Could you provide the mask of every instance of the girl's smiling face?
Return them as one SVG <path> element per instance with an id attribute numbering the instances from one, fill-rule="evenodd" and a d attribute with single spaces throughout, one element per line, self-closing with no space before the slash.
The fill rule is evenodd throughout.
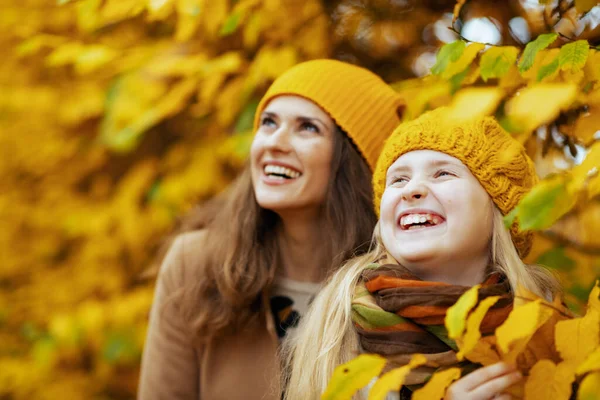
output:
<path id="1" fill-rule="evenodd" d="M 470 171 L 460 160 L 444 153 L 428 150 L 417 150 L 402 155 L 388 169 L 386 177 L 386 188 L 382 196 L 380 211 L 380 233 L 384 245 L 390 255 L 423 279 L 430 280 L 455 281 L 447 283 L 462 283 L 470 277 L 477 283 L 483 278 L 489 255 L 493 218 L 493 201 Z"/>

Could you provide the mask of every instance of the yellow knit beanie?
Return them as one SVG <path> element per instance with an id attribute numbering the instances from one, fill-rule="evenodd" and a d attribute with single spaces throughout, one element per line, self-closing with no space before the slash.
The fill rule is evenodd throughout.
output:
<path id="1" fill-rule="evenodd" d="M 386 142 L 377 163 L 373 176 L 374 204 L 378 215 L 382 195 L 385 189 L 387 169 L 403 154 L 416 150 L 432 150 L 442 152 L 458 159 L 467 166 L 490 196 L 503 215 L 508 214 L 519 202 L 538 180 L 532 160 L 527 155 L 523 146 L 502 129 L 493 117 L 483 117 L 467 122 L 453 121 L 446 108 L 440 108 L 425 114 L 414 120 L 402 124 L 396 128 Z M 531 232 L 520 231 L 516 220 L 510 229 L 513 241 L 521 257 L 525 257 L 530 250 L 532 238 Z"/>
<path id="2" fill-rule="evenodd" d="M 379 77 L 367 69 L 336 60 L 321 59 L 304 62 L 296 65 L 275 80 L 260 102 L 255 115 L 254 126 L 255 132 L 258 128 L 261 114 L 267 105 L 273 98 L 283 95 L 297 95 L 312 101 L 326 111 L 339 127 L 347 134 L 357 147 L 372 171 L 385 140 L 400 121 L 400 116 L 405 104 L 402 98 Z"/>

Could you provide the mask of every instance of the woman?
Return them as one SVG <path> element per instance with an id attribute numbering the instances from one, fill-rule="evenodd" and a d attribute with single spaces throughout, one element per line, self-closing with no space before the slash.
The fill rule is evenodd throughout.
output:
<path id="1" fill-rule="evenodd" d="M 377 163 L 373 178 L 375 206 L 380 218 L 374 237 L 374 248 L 368 253 L 349 262 L 334 275 L 312 304 L 291 352 L 291 372 L 286 399 L 318 399 L 325 389 L 335 367 L 353 358 L 361 351 L 381 354 L 401 366 L 415 353 L 424 353 L 432 363 L 411 373 L 406 385 L 423 384 L 434 370 L 433 365 L 446 366 L 457 364 L 456 352 L 448 341 L 444 326 L 445 312 L 469 287 L 482 283 L 479 299 L 492 295 L 503 296 L 484 318 L 485 333 L 490 333 L 505 320 L 512 307 L 512 294 L 518 285 L 543 297 L 552 297 L 558 290 L 556 282 L 544 269 L 524 264 L 520 259 L 530 250 L 531 234 L 519 231 L 516 222 L 509 230 L 504 227 L 503 219 L 536 182 L 535 168 L 521 145 L 512 139 L 493 118 L 485 117 L 472 122 L 453 123 L 444 109 L 439 109 L 399 126 L 388 139 Z M 512 366 L 500 363 L 478 369 L 455 382 L 448 390 L 447 399 L 482 399 L 511 398 L 502 392 L 522 377 Z M 411 398 L 408 386 L 401 390 L 401 398 Z"/>
<path id="2" fill-rule="evenodd" d="M 224 198 L 224 202 L 215 213 L 199 223 L 204 229 L 182 235 L 175 240 L 160 270 L 143 358 L 138 398 L 145 399 L 280 399 L 278 347 L 294 328 L 327 273 L 356 252 L 363 253 L 369 240 L 365 233 L 374 226 L 376 218 L 372 211 L 371 172 L 384 140 L 398 123 L 403 103 L 396 93 L 379 78 L 367 70 L 338 61 L 316 60 L 297 65 L 277 79 L 260 102 L 255 117 L 255 137 L 252 144 L 249 164 Z"/>

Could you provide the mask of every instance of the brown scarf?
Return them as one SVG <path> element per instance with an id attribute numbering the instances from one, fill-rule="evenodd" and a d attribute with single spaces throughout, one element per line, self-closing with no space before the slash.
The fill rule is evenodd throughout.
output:
<path id="1" fill-rule="evenodd" d="M 418 353 L 424 354 L 429 361 L 425 366 L 415 369 L 405 381 L 405 385 L 418 385 L 424 383 L 439 367 L 459 366 L 466 370 L 470 370 L 477 366 L 466 362 L 459 363 L 456 357 L 457 347 L 453 340 L 449 339 L 444 324 L 444 319 L 448 308 L 454 304 L 470 287 L 420 280 L 404 267 L 394 264 L 373 264 L 363 272 L 352 301 L 352 311 L 354 324 L 364 352 L 384 355 L 394 368 L 407 364 L 413 354 Z M 479 302 L 490 296 L 503 296 L 488 312 L 481 325 L 482 335 L 491 334 L 505 320 L 512 309 L 513 299 L 507 279 L 498 273 L 494 273 L 487 278 L 479 291 Z"/>

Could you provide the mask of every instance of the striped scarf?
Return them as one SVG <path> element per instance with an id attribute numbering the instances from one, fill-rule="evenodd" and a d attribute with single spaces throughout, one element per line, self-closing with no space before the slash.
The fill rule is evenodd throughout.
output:
<path id="1" fill-rule="evenodd" d="M 371 264 L 363 273 L 357 285 L 352 302 L 352 317 L 363 351 L 367 353 L 375 353 L 386 357 L 393 368 L 407 364 L 413 354 L 420 353 L 426 356 L 428 363 L 424 366 L 413 370 L 405 381 L 405 385 L 421 385 L 440 367 L 459 366 L 466 372 L 477 367 L 467 361 L 459 363 L 456 357 L 457 347 L 453 340 L 449 339 L 444 324 L 446 312 L 469 287 L 420 280 L 404 267 L 394 264 Z M 500 274 L 494 273 L 486 279 L 479 291 L 479 302 L 488 296 L 503 296 L 488 312 L 482 321 L 481 330 L 483 335 L 490 334 L 505 320 L 512 309 L 513 300 L 508 281 Z"/>

